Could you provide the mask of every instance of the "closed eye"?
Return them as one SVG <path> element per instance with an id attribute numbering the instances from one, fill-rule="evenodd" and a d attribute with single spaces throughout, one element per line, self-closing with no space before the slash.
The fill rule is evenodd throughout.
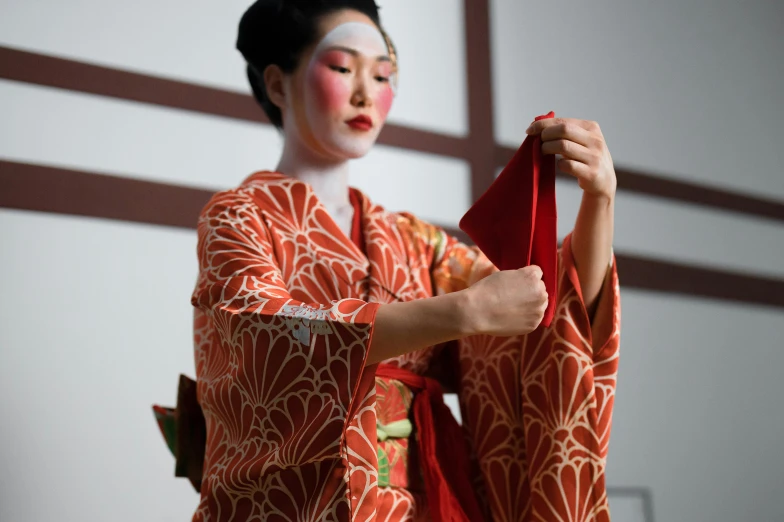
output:
<path id="1" fill-rule="evenodd" d="M 388 77 L 380 76 L 376 76 L 375 79 L 380 82 L 383 83 L 387 83 L 389 82 L 389 78 Z"/>
<path id="2" fill-rule="evenodd" d="M 342 74 L 345 74 L 350 73 L 350 70 L 344 67 L 332 65 L 331 64 L 330 69 L 331 69 Z"/>

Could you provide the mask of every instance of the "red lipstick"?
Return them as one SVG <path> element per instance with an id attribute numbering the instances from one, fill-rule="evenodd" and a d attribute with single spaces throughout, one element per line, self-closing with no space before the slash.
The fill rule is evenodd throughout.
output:
<path id="1" fill-rule="evenodd" d="M 345 121 L 349 126 L 357 130 L 365 131 L 369 130 L 373 127 L 373 123 L 371 118 L 365 115 L 359 115 L 351 120 Z"/>

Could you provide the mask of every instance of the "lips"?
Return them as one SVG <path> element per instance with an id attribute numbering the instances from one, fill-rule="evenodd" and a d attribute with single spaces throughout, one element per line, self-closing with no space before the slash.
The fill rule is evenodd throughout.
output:
<path id="1" fill-rule="evenodd" d="M 346 121 L 347 125 L 357 130 L 365 131 L 369 130 L 373 127 L 373 123 L 371 118 L 365 115 L 360 115 L 350 120 Z"/>

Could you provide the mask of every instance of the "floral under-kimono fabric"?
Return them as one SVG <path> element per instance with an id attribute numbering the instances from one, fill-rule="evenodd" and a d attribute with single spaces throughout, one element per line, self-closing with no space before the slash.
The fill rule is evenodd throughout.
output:
<path id="1" fill-rule="evenodd" d="M 207 435 L 201 497 L 194 521 L 432 521 L 411 412 L 418 391 L 367 363 L 377 311 L 384 303 L 415 300 L 462 290 L 496 270 L 481 252 L 408 213 L 386 211 L 353 188 L 350 194 L 357 210 L 354 241 L 336 225 L 309 185 L 274 172 L 256 172 L 235 189 L 217 193 L 203 210 L 198 225 L 199 278 L 193 294 L 196 371 L 199 402 L 204 413 Z M 618 363 L 620 319 L 620 297 L 615 263 L 611 263 L 593 317 L 585 310 L 568 235 L 558 253 L 558 292 L 555 315 L 550 326 L 519 337 L 474 336 L 386 361 L 383 366 L 417 375 L 451 374 L 460 401 L 473 493 L 485 521 L 609 520 L 605 472 Z"/>

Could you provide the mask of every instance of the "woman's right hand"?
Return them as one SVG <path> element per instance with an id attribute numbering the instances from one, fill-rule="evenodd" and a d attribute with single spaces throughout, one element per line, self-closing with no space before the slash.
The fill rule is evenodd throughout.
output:
<path id="1" fill-rule="evenodd" d="M 482 279 L 467 289 L 435 297 L 385 304 L 379 307 L 376 317 L 374 332 L 367 364 L 373 364 L 427 347 L 472 335 L 483 334 L 505 337 L 530 333 L 538 327 L 546 309 L 548 298 L 540 268 L 534 266 L 516 270 L 496 272 Z"/>
<path id="2" fill-rule="evenodd" d="M 542 277 L 542 270 L 537 266 L 530 266 L 521 269 L 496 272 L 482 279 L 467 289 L 463 290 L 464 318 L 468 325 L 468 330 L 473 334 L 484 334 L 504 337 L 527 334 L 535 330 L 542 321 L 548 302 L 548 295 Z"/>

